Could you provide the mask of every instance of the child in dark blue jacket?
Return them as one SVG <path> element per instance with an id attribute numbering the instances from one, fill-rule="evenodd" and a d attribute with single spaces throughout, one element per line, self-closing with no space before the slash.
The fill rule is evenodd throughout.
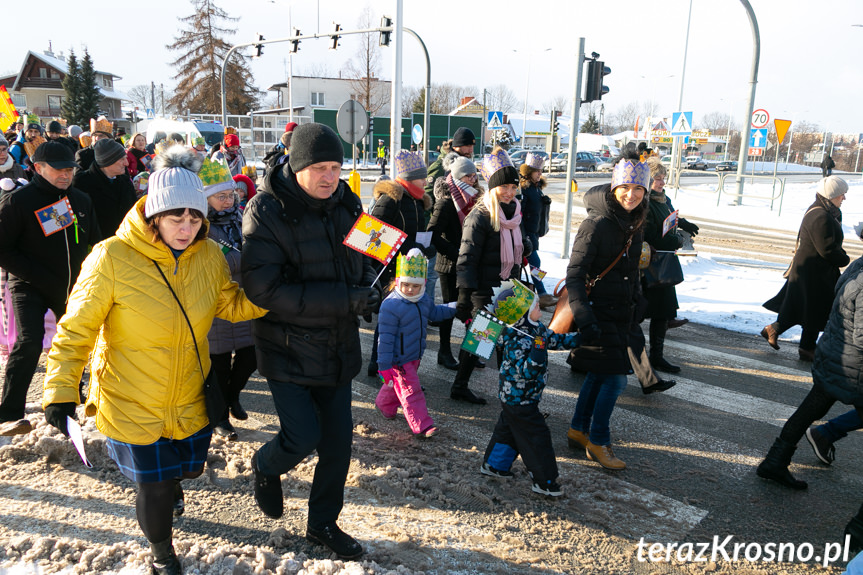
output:
<path id="1" fill-rule="evenodd" d="M 379 337 L 377 362 L 380 376 L 383 382 L 375 402 L 377 409 L 388 419 L 395 418 L 399 404 L 413 434 L 431 438 L 438 430 L 428 412 L 425 397 L 418 378 L 417 370 L 425 348 L 428 321 L 442 321 L 455 317 L 455 306 L 434 305 L 433 295 L 425 292 L 428 261 L 419 249 L 415 248 L 409 251 L 406 257 L 400 255 L 397 260 L 395 287 L 381 305 L 378 318 Z"/>
<path id="2" fill-rule="evenodd" d="M 482 474 L 509 479 L 513 474 L 510 469 L 516 457 L 520 455 L 532 479 L 532 492 L 557 497 L 563 493 L 558 483 L 558 470 L 550 432 L 544 417 L 537 407 L 545 387 L 548 364 L 548 350 L 571 349 L 579 345 L 581 335 L 577 333 L 556 334 L 539 321 L 541 316 L 538 298 L 534 297 L 531 306 L 512 327 L 505 327 L 500 338 L 503 349 L 499 380 L 499 396 L 502 410 L 486 450 L 483 463 L 480 470 Z M 495 298 L 494 306 L 498 309 L 509 298 L 518 297 L 518 286 L 514 292 L 511 282 L 504 282 Z M 515 306 L 506 304 L 507 309 L 512 310 Z"/>

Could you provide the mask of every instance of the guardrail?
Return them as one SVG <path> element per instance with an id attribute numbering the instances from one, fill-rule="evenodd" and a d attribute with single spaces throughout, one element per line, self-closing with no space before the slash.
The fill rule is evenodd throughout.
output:
<path id="1" fill-rule="evenodd" d="M 771 195 L 743 194 L 727 191 L 725 187 L 726 180 L 730 177 L 736 182 L 737 172 L 716 172 L 710 173 L 705 171 L 684 169 L 676 172 L 674 183 L 676 200 L 678 190 L 682 189 L 689 192 L 708 193 L 716 193 L 718 207 L 722 194 L 731 195 L 736 198 L 741 197 L 770 200 L 770 208 L 772 212 L 775 200 L 779 199 L 779 208 L 778 215 L 781 215 L 782 203 L 784 192 L 785 180 L 774 175 L 745 175 L 744 178 L 750 179 L 751 183 L 755 180 L 769 181 L 773 183 Z M 703 187 L 681 186 L 680 177 L 688 173 L 702 175 L 716 176 L 716 185 L 708 189 Z M 779 182 L 779 189 L 777 194 L 776 187 Z"/>

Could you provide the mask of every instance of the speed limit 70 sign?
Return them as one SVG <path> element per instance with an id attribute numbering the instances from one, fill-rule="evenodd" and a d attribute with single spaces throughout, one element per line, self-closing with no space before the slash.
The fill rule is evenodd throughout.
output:
<path id="1" fill-rule="evenodd" d="M 770 118 L 769 114 L 766 110 L 762 109 L 758 109 L 753 112 L 751 118 L 751 128 L 762 128 L 766 127 L 768 123 Z"/>

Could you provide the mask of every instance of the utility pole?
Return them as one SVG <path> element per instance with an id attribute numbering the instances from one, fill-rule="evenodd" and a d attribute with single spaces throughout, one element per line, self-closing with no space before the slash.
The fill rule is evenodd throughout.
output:
<path id="1" fill-rule="evenodd" d="M 161 116 L 165 116 L 164 94 L 164 85 L 160 83 L 160 100 Z"/>
<path id="2" fill-rule="evenodd" d="M 155 86 L 154 82 L 151 81 L 151 93 L 150 108 L 155 111 L 156 108 L 155 103 Z"/>

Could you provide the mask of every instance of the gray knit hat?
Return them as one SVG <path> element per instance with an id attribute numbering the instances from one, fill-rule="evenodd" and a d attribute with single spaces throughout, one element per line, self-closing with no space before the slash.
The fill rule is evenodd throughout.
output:
<path id="1" fill-rule="evenodd" d="M 845 180 L 835 175 L 831 175 L 819 181 L 817 185 L 817 193 L 828 200 L 841 196 L 847 193 L 849 186 Z"/>
<path id="2" fill-rule="evenodd" d="M 450 171 L 454 179 L 460 179 L 468 175 L 476 174 L 476 167 L 473 161 L 465 157 L 459 157 L 450 163 Z"/>
<path id="3" fill-rule="evenodd" d="M 94 144 L 94 158 L 97 165 L 102 168 L 108 167 L 122 158 L 126 155 L 126 150 L 121 144 L 110 138 L 102 138 Z"/>
<path id="4" fill-rule="evenodd" d="M 77 139 L 82 132 L 83 131 L 81 127 L 77 125 L 72 125 L 68 127 L 68 132 L 69 136 L 75 139 Z"/>
<path id="5" fill-rule="evenodd" d="M 8 148 L 8 142 L 2 133 L 0 133 L 0 146 L 7 146 Z"/>
<path id="6" fill-rule="evenodd" d="M 196 210 L 205 216 L 208 210 L 207 200 L 204 198 L 202 182 L 197 173 L 201 166 L 201 160 L 198 154 L 182 145 L 175 145 L 157 156 L 155 162 L 155 169 L 151 174 L 148 181 L 148 191 L 145 207 L 145 217 L 149 218 L 160 213 L 171 210 L 185 208 Z"/>

